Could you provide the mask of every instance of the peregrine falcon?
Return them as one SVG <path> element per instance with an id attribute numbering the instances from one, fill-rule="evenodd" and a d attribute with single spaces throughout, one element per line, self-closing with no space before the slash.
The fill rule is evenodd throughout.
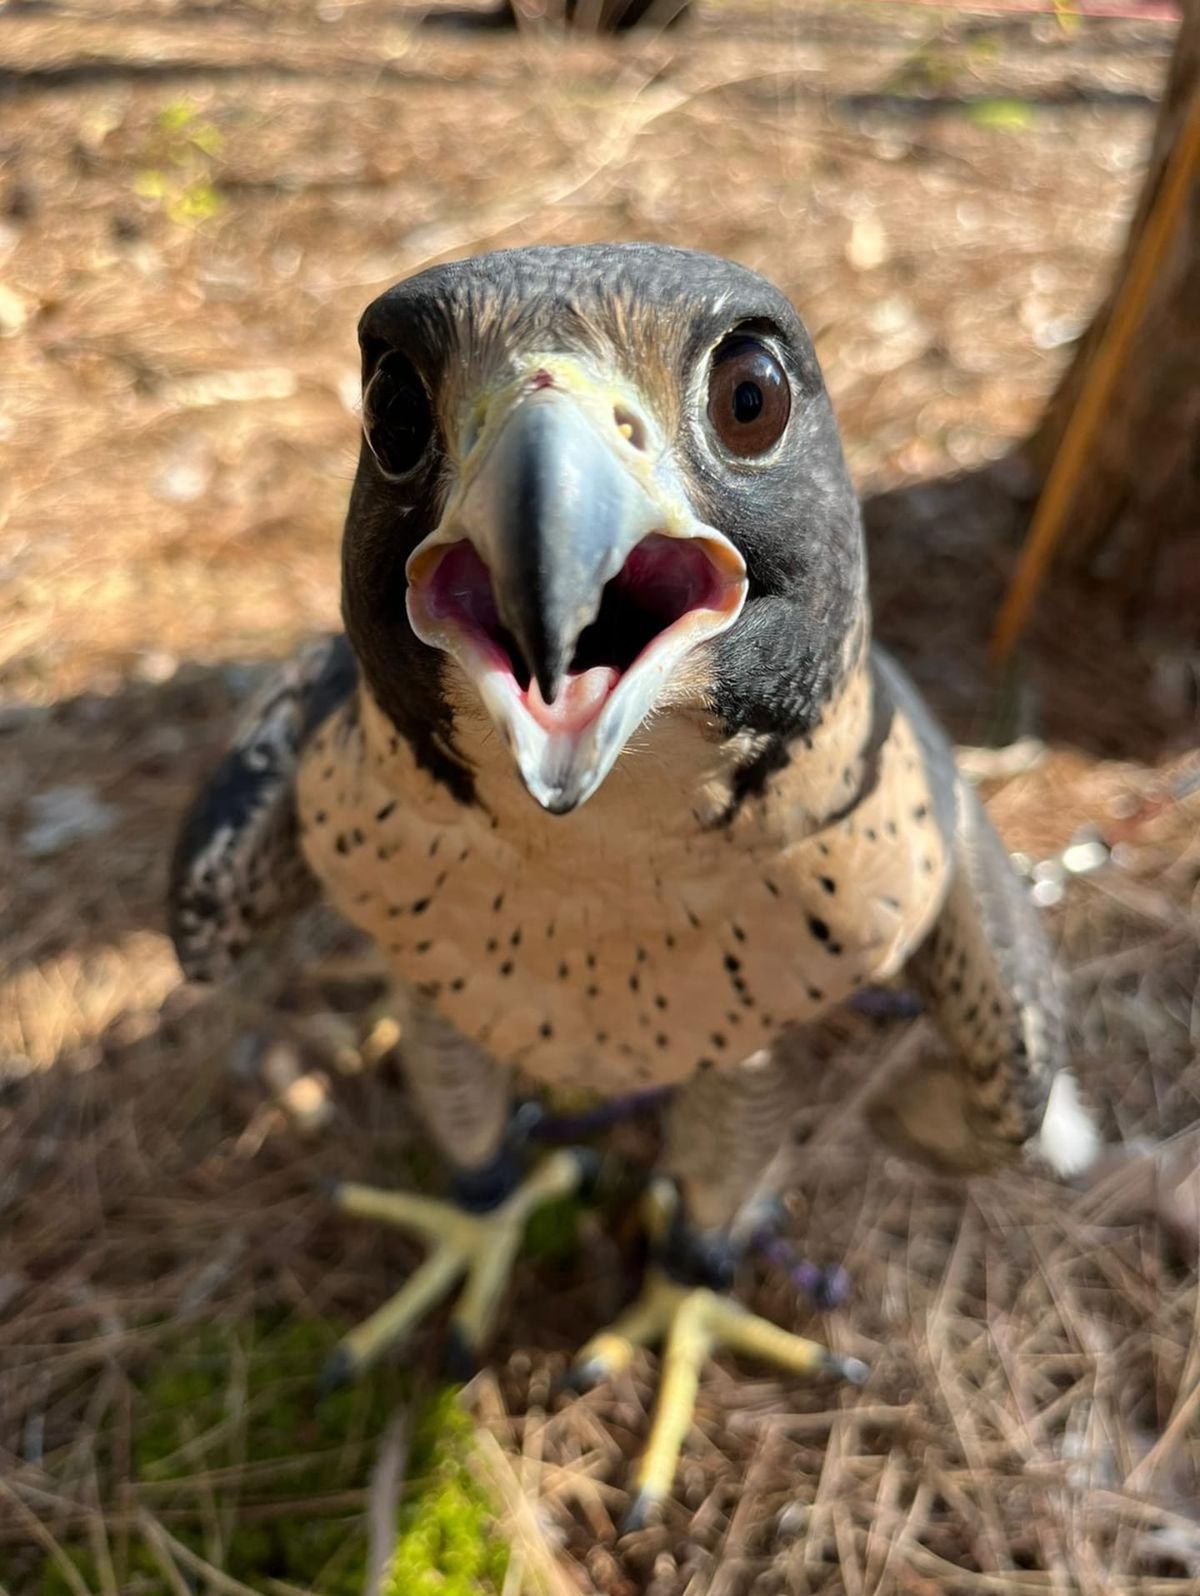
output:
<path id="1" fill-rule="evenodd" d="M 382 294 L 361 318 L 363 440 L 341 551 L 344 635 L 313 645 L 271 685 L 186 821 L 172 873 L 171 928 L 186 975 L 217 980 L 264 930 L 320 891 L 383 949 L 411 1001 L 403 1054 L 414 1105 L 451 1171 L 450 1200 L 343 1185 L 339 1208 L 416 1230 L 431 1251 L 397 1296 L 343 1341 L 339 1371 L 360 1370 L 462 1280 L 450 1332 L 460 1357 L 485 1343 L 530 1210 L 585 1181 L 587 1159 L 570 1149 L 529 1159 L 512 1116 L 513 1074 L 612 1093 L 675 1083 L 664 1149 L 644 1204 L 651 1260 L 639 1299 L 579 1353 L 578 1381 L 610 1377 L 644 1344 L 665 1344 L 663 1388 L 637 1481 L 637 1516 L 669 1490 L 704 1358 L 718 1342 L 789 1368 L 862 1379 L 864 1368 L 753 1315 L 729 1296 L 733 1266 L 763 1200 L 805 1070 L 781 1036 L 869 983 L 906 971 L 950 1045 L 874 1105 L 873 1122 L 891 1142 L 949 1172 L 992 1169 L 1031 1147 L 1068 1174 L 1090 1155 L 1094 1132 L 1064 1065 L 1064 1027 L 1047 944 L 1023 889 L 940 730 L 902 670 L 872 641 L 860 515 L 813 345 L 789 301 L 757 273 L 704 254 L 647 244 L 503 251 L 432 268 Z"/>

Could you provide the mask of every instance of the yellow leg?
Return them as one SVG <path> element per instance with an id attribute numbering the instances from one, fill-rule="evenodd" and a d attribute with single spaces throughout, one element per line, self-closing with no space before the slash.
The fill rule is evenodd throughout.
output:
<path id="1" fill-rule="evenodd" d="M 465 1243 L 472 1232 L 472 1215 L 440 1200 L 408 1192 L 390 1191 L 347 1182 L 339 1184 L 334 1191 L 334 1201 L 340 1211 L 354 1217 L 380 1221 L 397 1228 L 414 1230 L 430 1241 Z"/>
<path id="2" fill-rule="evenodd" d="M 577 1190 L 583 1175 L 578 1155 L 564 1149 L 551 1156 L 496 1209 L 483 1220 L 472 1220 L 477 1239 L 473 1251 L 473 1265 L 451 1321 L 452 1342 L 468 1354 L 482 1345 L 491 1332 L 501 1297 L 528 1220 L 535 1209 L 554 1198 Z"/>
<path id="3" fill-rule="evenodd" d="M 401 1340 L 444 1296 L 467 1268 L 469 1260 L 461 1251 L 448 1245 L 439 1245 L 409 1278 L 399 1292 L 372 1315 L 344 1337 L 334 1355 L 337 1374 L 344 1379 L 364 1370 L 384 1348 Z M 327 1383 L 332 1380 L 335 1365 L 331 1365 L 326 1376 Z"/>
<path id="4" fill-rule="evenodd" d="M 629 1366 L 637 1347 L 647 1347 L 657 1344 L 666 1333 L 671 1317 L 674 1287 L 657 1270 L 647 1276 L 642 1294 L 613 1324 L 590 1339 L 576 1357 L 572 1383 L 580 1387 L 586 1387 L 622 1372 Z"/>
<path id="5" fill-rule="evenodd" d="M 636 1474 L 637 1501 L 646 1505 L 664 1498 L 671 1487 L 677 1462 L 693 1418 L 699 1385 L 700 1366 L 712 1350 L 711 1291 L 702 1288 L 678 1293 L 666 1345 L 658 1403 L 647 1445 Z"/>
<path id="6" fill-rule="evenodd" d="M 650 1511 L 669 1494 L 682 1447 L 692 1423 L 702 1364 L 717 1345 L 767 1361 L 795 1373 L 830 1373 L 857 1384 L 866 1380 L 868 1370 L 859 1360 L 835 1354 L 818 1343 L 793 1334 L 754 1314 L 728 1296 L 704 1287 L 686 1287 L 673 1280 L 658 1267 L 648 1270 L 641 1295 L 611 1327 L 592 1338 L 581 1351 L 575 1365 L 574 1383 L 587 1386 L 627 1368 L 635 1347 L 665 1343 L 660 1393 L 646 1448 L 635 1474 L 635 1503 L 625 1524 L 628 1530 L 642 1525 Z"/>
<path id="7" fill-rule="evenodd" d="M 791 1372 L 802 1374 L 832 1372 L 855 1383 L 861 1383 L 868 1371 L 859 1360 L 838 1355 L 818 1343 L 789 1332 L 772 1322 L 752 1313 L 731 1299 L 714 1296 L 711 1309 L 711 1320 L 715 1337 L 733 1350 L 772 1363 Z"/>
<path id="8" fill-rule="evenodd" d="M 710 1289 L 681 1287 L 659 1274 L 646 1283 L 662 1303 L 669 1303 L 669 1318 L 659 1398 L 647 1445 L 635 1476 L 635 1499 L 626 1527 L 635 1529 L 670 1491 L 678 1460 L 692 1422 L 702 1364 L 716 1346 L 722 1345 L 797 1373 L 829 1373 L 859 1385 L 867 1378 L 868 1370 L 860 1360 L 836 1354 L 819 1344 L 792 1333 L 752 1313 L 732 1299 Z"/>
<path id="9" fill-rule="evenodd" d="M 463 1372 L 491 1331 L 503 1290 L 530 1214 L 542 1203 L 578 1190 L 586 1169 L 578 1154 L 565 1149 L 551 1155 L 497 1207 L 483 1214 L 473 1214 L 448 1203 L 409 1193 L 383 1191 L 350 1183 L 335 1189 L 334 1201 L 342 1212 L 416 1231 L 431 1247 L 429 1255 L 391 1300 L 342 1339 L 327 1367 L 322 1381 L 327 1390 L 362 1372 L 388 1347 L 402 1340 L 463 1276 L 467 1280 L 452 1319 L 448 1353 L 455 1372 Z"/>

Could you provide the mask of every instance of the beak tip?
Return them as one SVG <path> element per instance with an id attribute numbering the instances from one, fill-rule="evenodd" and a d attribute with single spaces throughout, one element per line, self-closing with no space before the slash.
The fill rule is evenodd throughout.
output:
<path id="1" fill-rule="evenodd" d="M 545 789 L 534 794 L 537 802 L 548 813 L 555 816 L 566 816 L 578 808 L 587 796 L 576 782 L 569 782 L 563 785 Z"/>
<path id="2" fill-rule="evenodd" d="M 528 772 L 518 760 L 524 785 L 529 795 L 542 811 L 554 816 L 565 816 L 578 809 L 590 794 L 591 787 L 575 778 L 559 773 L 549 777 L 541 773 Z"/>

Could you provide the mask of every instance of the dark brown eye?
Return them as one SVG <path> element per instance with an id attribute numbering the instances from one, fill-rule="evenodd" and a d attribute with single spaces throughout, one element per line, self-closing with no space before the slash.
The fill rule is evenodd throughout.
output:
<path id="1" fill-rule="evenodd" d="M 726 339 L 713 354 L 709 381 L 708 420 L 725 449 L 743 458 L 764 454 L 781 438 L 789 420 L 791 400 L 787 377 L 779 361 L 767 347 L 752 337 L 736 334 Z"/>
<path id="2" fill-rule="evenodd" d="M 428 394 L 414 366 L 403 356 L 393 352 L 383 356 L 368 384 L 363 398 L 363 425 L 368 444 L 383 471 L 392 477 L 402 477 L 412 472 L 421 463 L 433 432 L 433 416 Z"/>

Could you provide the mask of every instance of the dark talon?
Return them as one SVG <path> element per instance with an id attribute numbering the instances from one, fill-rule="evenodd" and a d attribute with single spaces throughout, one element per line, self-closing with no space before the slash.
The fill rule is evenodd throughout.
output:
<path id="1" fill-rule="evenodd" d="M 344 1184 L 339 1178 L 330 1176 L 319 1176 L 314 1181 L 315 1189 L 331 1204 L 336 1205 Z"/>
<path id="2" fill-rule="evenodd" d="M 827 1311 L 841 1306 L 848 1299 L 850 1288 L 849 1276 L 846 1271 L 838 1265 L 822 1272 L 809 1290 L 815 1306 Z"/>
<path id="3" fill-rule="evenodd" d="M 869 1367 L 859 1359 L 826 1351 L 824 1361 L 825 1367 L 829 1372 L 857 1386 L 863 1385 L 869 1377 Z"/>
<path id="4" fill-rule="evenodd" d="M 358 1372 L 353 1354 L 344 1346 L 338 1346 L 327 1360 L 318 1378 L 317 1385 L 318 1399 L 324 1398 L 351 1383 Z"/>
<path id="5" fill-rule="evenodd" d="M 646 1491 L 641 1491 L 635 1497 L 628 1512 L 623 1519 L 620 1526 L 620 1534 L 625 1535 L 637 1532 L 648 1527 L 652 1521 L 656 1521 L 661 1517 L 662 1503 L 656 1496 Z"/>
<path id="6" fill-rule="evenodd" d="M 594 1197 L 601 1166 L 601 1157 L 595 1150 L 583 1146 L 569 1149 L 579 1168 L 580 1176 L 577 1192 L 581 1202 L 590 1202 Z"/>
<path id="7" fill-rule="evenodd" d="M 467 1383 L 478 1370 L 477 1351 L 459 1325 L 451 1324 L 447 1331 L 442 1362 L 443 1371 L 447 1379 L 455 1383 Z"/>
<path id="8" fill-rule="evenodd" d="M 555 1392 L 570 1391 L 580 1395 L 587 1392 L 603 1380 L 605 1373 L 603 1366 L 599 1361 L 593 1359 L 585 1363 L 573 1365 L 556 1379 L 552 1387 Z"/>
<path id="9" fill-rule="evenodd" d="M 827 1311 L 842 1305 L 850 1294 L 850 1277 L 842 1266 L 824 1269 L 801 1257 L 786 1239 L 778 1234 L 778 1223 L 784 1216 L 783 1209 L 769 1214 L 753 1235 L 750 1243 L 773 1267 L 785 1272 L 793 1285 L 806 1294 L 817 1308 Z"/>
<path id="10" fill-rule="evenodd" d="M 546 1118 L 546 1113 L 542 1104 L 536 1099 L 525 1099 L 515 1106 L 512 1112 L 505 1138 L 507 1144 L 514 1149 L 522 1147 L 531 1139 L 535 1139 L 539 1137 L 541 1127 Z"/>

